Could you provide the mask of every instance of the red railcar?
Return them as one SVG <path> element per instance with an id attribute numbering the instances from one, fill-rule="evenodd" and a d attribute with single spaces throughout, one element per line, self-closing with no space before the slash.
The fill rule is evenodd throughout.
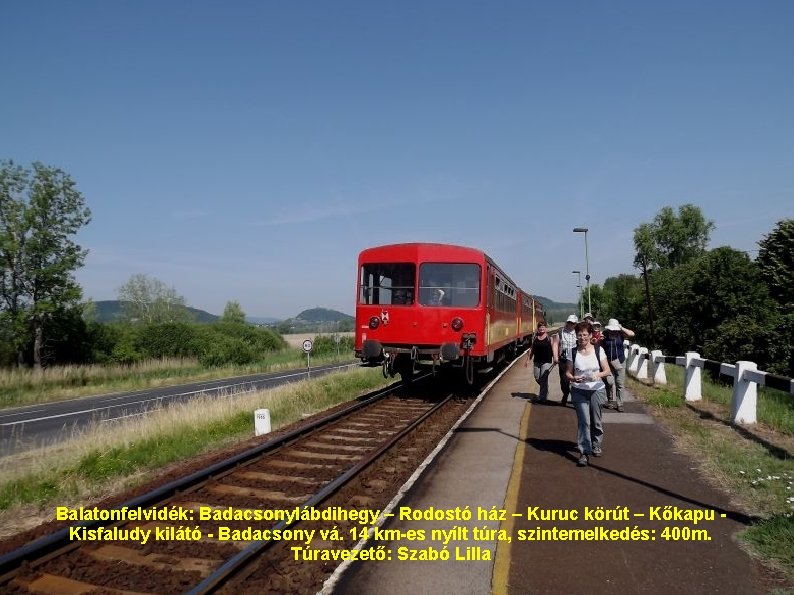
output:
<path id="1" fill-rule="evenodd" d="M 527 342 L 544 314 L 540 303 L 521 289 L 481 250 L 459 246 L 427 243 L 406 243 L 364 249 L 359 256 L 358 269 L 355 348 L 357 357 L 372 364 L 383 364 L 385 372 L 411 376 L 417 365 L 446 363 L 464 368 L 467 380 L 472 383 L 475 369 L 489 368 L 497 361 L 514 356 Z"/>

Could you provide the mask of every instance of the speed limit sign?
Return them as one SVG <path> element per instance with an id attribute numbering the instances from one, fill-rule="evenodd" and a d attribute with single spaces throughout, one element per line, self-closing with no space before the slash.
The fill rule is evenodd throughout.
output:
<path id="1" fill-rule="evenodd" d="M 306 339 L 303 343 L 303 349 L 305 353 L 309 353 L 312 349 L 313 345 L 312 341 L 310 339 Z"/>

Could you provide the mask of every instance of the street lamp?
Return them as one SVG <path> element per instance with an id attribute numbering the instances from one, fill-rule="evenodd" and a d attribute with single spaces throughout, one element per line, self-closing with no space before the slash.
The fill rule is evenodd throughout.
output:
<path id="1" fill-rule="evenodd" d="M 578 283 L 577 288 L 579 289 L 578 293 L 579 297 L 580 309 L 580 319 L 584 317 L 583 302 L 583 297 L 581 289 L 582 288 L 581 283 L 581 271 L 576 270 L 571 272 L 574 274 L 578 274 Z"/>
<path id="2" fill-rule="evenodd" d="M 585 242 L 586 258 L 586 277 L 588 297 L 588 311 L 592 313 L 591 301 L 590 296 L 590 285 L 589 264 L 588 245 L 587 240 L 587 236 L 588 228 L 577 227 L 573 229 L 573 233 L 584 233 Z"/>

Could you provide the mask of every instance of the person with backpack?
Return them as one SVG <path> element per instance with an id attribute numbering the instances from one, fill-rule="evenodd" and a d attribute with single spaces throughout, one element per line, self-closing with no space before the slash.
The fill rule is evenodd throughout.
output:
<path id="1" fill-rule="evenodd" d="M 575 325 L 577 347 L 573 351 L 571 360 L 567 361 L 567 370 L 566 375 L 571 385 L 571 399 L 577 414 L 577 444 L 580 455 L 576 465 L 583 467 L 589 465 L 589 456 L 600 457 L 602 453 L 602 446 L 604 433 L 602 422 L 602 408 L 606 400 L 606 394 L 604 378 L 612 373 L 606 355 L 599 345 L 593 345 L 591 341 L 593 330 L 591 323 L 584 321 Z"/>
<path id="2" fill-rule="evenodd" d="M 607 408 L 615 408 L 617 412 L 624 412 L 622 396 L 625 383 L 625 358 L 624 339 L 631 339 L 635 337 L 635 332 L 622 326 L 617 319 L 611 318 L 605 328 L 603 347 L 606 352 L 612 374 L 606 378 L 607 386 Z"/>

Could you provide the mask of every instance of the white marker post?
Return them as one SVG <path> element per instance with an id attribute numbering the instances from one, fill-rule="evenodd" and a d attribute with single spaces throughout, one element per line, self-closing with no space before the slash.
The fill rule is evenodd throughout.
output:
<path id="1" fill-rule="evenodd" d="M 310 353 L 313 347 L 313 344 L 310 338 L 303 341 L 303 349 L 306 354 L 307 358 L 307 377 L 310 378 Z"/>

